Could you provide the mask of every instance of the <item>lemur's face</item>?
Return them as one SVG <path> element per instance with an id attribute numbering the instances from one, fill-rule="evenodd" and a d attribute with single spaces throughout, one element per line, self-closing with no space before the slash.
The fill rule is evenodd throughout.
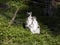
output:
<path id="1" fill-rule="evenodd" d="M 32 16 L 32 12 L 27 12 L 27 16 L 28 18 L 31 14 Z"/>

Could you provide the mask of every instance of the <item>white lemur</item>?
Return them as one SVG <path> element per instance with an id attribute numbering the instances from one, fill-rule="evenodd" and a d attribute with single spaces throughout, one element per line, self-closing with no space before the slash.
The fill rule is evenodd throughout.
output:
<path id="1" fill-rule="evenodd" d="M 40 34 L 40 26 L 39 26 L 35 16 L 32 16 L 32 12 L 27 12 L 28 16 L 26 21 L 26 25 L 25 26 L 29 28 L 33 35 L 34 34 Z"/>

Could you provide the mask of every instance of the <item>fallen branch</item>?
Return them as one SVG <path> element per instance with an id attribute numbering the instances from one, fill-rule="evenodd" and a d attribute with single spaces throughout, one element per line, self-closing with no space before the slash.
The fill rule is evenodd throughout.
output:
<path id="1" fill-rule="evenodd" d="M 10 21 L 8 27 L 10 27 L 13 23 L 16 17 L 19 10 L 19 8 L 17 8 L 12 19 Z"/>

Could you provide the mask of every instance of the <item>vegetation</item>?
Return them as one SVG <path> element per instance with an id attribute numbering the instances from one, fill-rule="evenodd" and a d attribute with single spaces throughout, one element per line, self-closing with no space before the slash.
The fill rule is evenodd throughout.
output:
<path id="1" fill-rule="evenodd" d="M 58 6 L 59 8 L 57 8 L 57 10 L 56 15 L 51 17 L 47 16 L 41 16 L 44 15 L 40 13 L 42 13 L 42 7 L 43 3 L 40 7 L 40 5 L 40 4 L 32 4 L 30 1 L 31 0 L 24 1 L 26 0 L 1 0 L 0 2 L 7 5 L 9 7 L 5 8 L 0 8 L 0 45 L 60 45 L 60 17 L 59 16 L 60 12 L 59 14 L 60 9 L 60 6 Z M 33 34 L 35 35 L 31 34 L 31 33 L 29 29 L 27 29 L 23 28 L 22 23 L 25 22 L 26 17 L 26 13 L 25 12 L 28 11 L 32 11 L 34 16 L 36 16 L 38 21 L 41 28 L 41 34 L 37 35 L 39 34 Z M 18 8 L 19 8 L 19 10 L 16 14 L 16 17 L 15 17 L 13 22 L 11 26 L 9 27 L 8 28 L 10 20 L 12 19 L 15 14 L 15 13 Z M 37 5 L 38 5 L 39 5 L 38 7 Z"/>

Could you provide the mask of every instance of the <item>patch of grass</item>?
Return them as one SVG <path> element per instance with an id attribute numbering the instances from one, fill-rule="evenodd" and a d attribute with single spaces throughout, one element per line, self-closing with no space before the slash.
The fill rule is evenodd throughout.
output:
<path id="1" fill-rule="evenodd" d="M 41 34 L 37 35 L 38 34 L 33 34 L 35 35 L 31 34 L 31 33 L 29 29 L 25 29 L 21 26 L 23 25 L 13 25 L 9 28 L 7 27 L 8 23 L 9 20 L 5 17 L 2 15 L 0 15 L 0 45 L 60 45 L 60 35 L 54 36 L 53 35 L 47 25 L 43 25 L 45 24 L 40 23 L 41 29 Z"/>

